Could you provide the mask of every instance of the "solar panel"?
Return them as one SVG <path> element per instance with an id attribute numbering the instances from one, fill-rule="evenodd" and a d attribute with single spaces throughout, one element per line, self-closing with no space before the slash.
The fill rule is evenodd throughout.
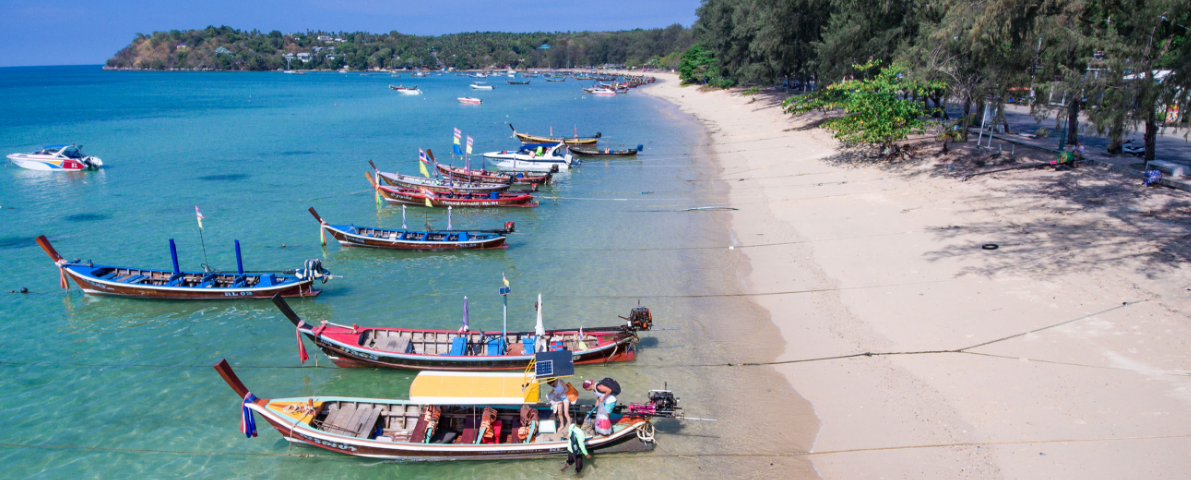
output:
<path id="1" fill-rule="evenodd" d="M 564 350 L 560 351 L 539 352 L 535 354 L 535 375 L 538 378 L 555 377 L 561 377 L 574 375 L 574 368 L 572 352 Z"/>

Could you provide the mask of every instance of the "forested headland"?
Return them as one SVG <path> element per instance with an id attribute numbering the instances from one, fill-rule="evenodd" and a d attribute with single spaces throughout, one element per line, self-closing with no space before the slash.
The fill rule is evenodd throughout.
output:
<path id="1" fill-rule="evenodd" d="M 1119 151 L 1121 138 L 1127 130 L 1144 130 L 1148 157 L 1153 159 L 1153 136 L 1161 124 L 1185 123 L 1191 86 L 1191 2 L 1184 0 L 897 0 L 877 2 L 862 0 L 703 0 L 693 29 L 695 43 L 684 55 L 678 68 L 684 80 L 722 87 L 743 84 L 815 85 L 814 98 L 787 101 L 791 113 L 853 105 L 858 112 L 874 104 L 885 105 L 880 111 L 904 107 L 883 96 L 894 92 L 923 106 L 917 113 L 940 112 L 939 106 L 958 105 L 966 115 L 988 102 L 996 112 L 1006 103 L 1029 104 L 1036 114 L 1053 113 L 1067 119 L 1069 141 L 1074 142 L 1080 113 L 1087 115 L 1091 128 L 1111 138 L 1110 151 Z M 864 129 L 881 119 L 874 117 L 835 127 Z M 899 120 L 915 111 L 903 108 Z"/>
<path id="2" fill-rule="evenodd" d="M 671 67 L 677 63 L 679 55 L 691 45 L 691 30 L 676 24 L 666 28 L 609 32 L 525 33 L 480 32 L 429 36 L 405 35 L 395 31 L 387 33 L 309 31 L 300 33 L 244 31 L 225 26 L 183 31 L 176 30 L 137 35 L 130 45 L 122 49 L 106 62 L 106 68 L 152 70 L 228 70 L 251 71 L 276 70 L 288 67 L 295 70 L 338 69 L 345 67 L 358 70 L 382 68 L 472 69 L 485 68 L 560 68 L 609 64 L 621 65 Z"/>

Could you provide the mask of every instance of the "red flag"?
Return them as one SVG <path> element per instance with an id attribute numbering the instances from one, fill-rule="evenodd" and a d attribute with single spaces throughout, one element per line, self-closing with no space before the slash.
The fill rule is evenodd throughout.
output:
<path id="1" fill-rule="evenodd" d="M 296 328 L 297 336 L 298 347 L 299 357 L 302 364 L 309 359 L 309 357 L 304 346 L 304 342 L 302 340 L 302 334 L 300 328 Z"/>

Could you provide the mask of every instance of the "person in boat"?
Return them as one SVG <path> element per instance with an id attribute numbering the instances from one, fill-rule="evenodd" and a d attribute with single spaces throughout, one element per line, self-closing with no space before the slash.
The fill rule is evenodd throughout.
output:
<path id="1" fill-rule="evenodd" d="M 591 459 L 591 455 L 586 448 L 586 436 L 582 429 L 575 423 L 571 423 L 564 437 L 567 441 L 568 458 L 559 473 L 564 472 L 570 465 L 575 465 L 575 473 L 579 474 L 583 467 L 583 462 L 584 458 Z"/>
<path id="2" fill-rule="evenodd" d="M 556 418 L 560 419 L 559 430 L 564 430 L 568 428 L 571 422 L 570 409 L 571 400 L 569 390 L 574 390 L 569 383 L 562 382 L 555 378 L 547 383 L 552 388 L 547 394 L 547 399 Z M 575 395 L 577 399 L 577 391 Z"/>
<path id="3" fill-rule="evenodd" d="M 595 416 L 594 429 L 595 433 L 602 435 L 607 435 L 612 433 L 612 425 L 610 417 L 616 406 L 617 400 L 616 395 L 620 393 L 620 388 L 618 382 L 608 377 L 607 377 L 597 383 L 587 379 L 582 386 L 586 390 L 593 391 L 597 397 L 597 404 L 595 410 Z"/>

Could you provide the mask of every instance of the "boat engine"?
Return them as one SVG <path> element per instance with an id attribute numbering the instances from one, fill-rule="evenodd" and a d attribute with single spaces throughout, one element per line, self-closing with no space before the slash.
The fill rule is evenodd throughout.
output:
<path id="1" fill-rule="evenodd" d="M 311 259 L 306 261 L 303 269 L 295 270 L 295 276 L 302 280 L 309 278 L 319 280 L 325 284 L 332 276 L 330 271 L 324 268 L 320 259 Z"/>
<path id="2" fill-rule="evenodd" d="M 507 221 L 504 226 L 504 229 L 507 233 L 511 233 L 515 231 L 515 222 L 511 221 Z"/>
<path id="3" fill-rule="evenodd" d="M 628 327 L 633 330 L 646 331 L 651 329 L 653 323 L 650 310 L 646 307 L 635 307 L 632 310 L 628 319 Z"/>
<path id="4" fill-rule="evenodd" d="M 642 414 L 654 416 L 671 417 L 676 417 L 681 418 L 680 408 L 678 405 L 680 399 L 673 394 L 670 390 L 663 389 L 661 390 L 650 390 L 648 393 L 649 403 L 630 403 L 627 410 L 631 414 Z"/>

